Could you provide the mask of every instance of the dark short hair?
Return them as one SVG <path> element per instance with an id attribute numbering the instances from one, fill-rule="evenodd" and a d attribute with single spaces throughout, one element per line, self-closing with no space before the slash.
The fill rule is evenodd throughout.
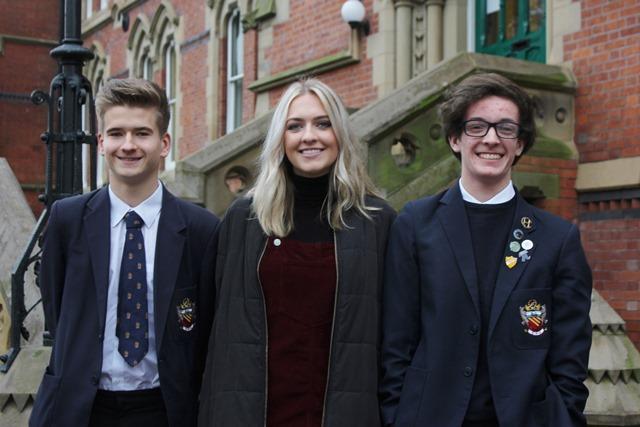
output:
<path id="1" fill-rule="evenodd" d="M 157 125 L 161 135 L 167 132 L 170 119 L 170 111 L 165 91 L 155 83 L 147 80 L 136 78 L 128 78 L 126 79 L 110 79 L 100 88 L 95 101 L 97 113 L 100 121 L 100 130 L 104 125 L 104 116 L 107 110 L 115 106 L 123 106 L 147 108 L 155 108 L 157 111 Z"/>
<path id="2" fill-rule="evenodd" d="M 519 113 L 519 123 L 522 131 L 519 139 L 524 142 L 524 147 L 521 155 L 527 152 L 534 143 L 536 134 L 534 116 L 534 105 L 530 96 L 518 85 L 509 79 L 501 75 L 493 73 L 471 75 L 445 93 L 445 99 L 439 108 L 439 112 L 447 145 L 450 137 L 461 137 L 465 116 L 470 106 L 478 101 L 491 96 L 496 96 L 510 100 L 517 106 Z M 514 164 L 519 160 L 520 156 L 514 158 Z M 454 153 L 459 160 L 460 153 Z"/>

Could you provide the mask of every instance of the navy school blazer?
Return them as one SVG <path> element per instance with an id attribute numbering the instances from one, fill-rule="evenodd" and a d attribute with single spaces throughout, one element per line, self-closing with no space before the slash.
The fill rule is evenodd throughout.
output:
<path id="1" fill-rule="evenodd" d="M 382 375 L 380 389 L 381 409 L 384 425 L 397 427 L 418 426 L 459 427 L 464 419 L 471 395 L 480 346 L 480 313 L 475 263 L 469 227 L 461 192 L 457 183 L 450 189 L 437 195 L 410 202 L 398 216 L 391 230 L 386 262 L 383 310 Z M 510 233 L 519 230 L 523 233 L 520 242 L 528 240 L 534 245 L 522 258 L 510 250 L 508 243 L 516 239 L 510 235 L 502 259 L 496 260 L 500 265 L 493 298 L 486 342 L 489 373 L 495 410 L 501 427 L 551 426 L 555 427 L 586 426 L 583 412 L 588 392 L 583 382 L 586 378 L 591 335 L 589 315 L 592 280 L 576 226 L 529 204 L 517 193 L 516 211 Z"/>
<path id="2" fill-rule="evenodd" d="M 106 313 L 109 272 L 110 225 L 110 202 L 107 187 L 86 194 L 59 200 L 53 205 L 44 239 L 40 286 L 47 325 L 55 338 L 52 354 L 37 395 L 30 420 L 30 426 L 87 426 L 102 368 L 102 347 Z M 154 268 L 154 294 L 156 347 L 161 390 L 170 426 L 196 426 L 199 390 L 213 314 L 214 294 L 213 275 L 218 220 L 212 213 L 189 202 L 179 200 L 163 187 L 163 198 L 158 227 Z M 188 331 L 181 327 L 178 307 L 186 298 L 195 309 L 195 326 Z"/>

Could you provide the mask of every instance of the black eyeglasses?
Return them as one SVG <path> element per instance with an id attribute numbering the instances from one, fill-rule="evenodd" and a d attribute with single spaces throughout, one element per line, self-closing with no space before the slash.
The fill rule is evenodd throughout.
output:
<path id="1" fill-rule="evenodd" d="M 504 122 L 492 123 L 479 119 L 474 119 L 463 122 L 463 130 L 465 134 L 471 137 L 482 137 L 486 136 L 490 128 L 494 128 L 498 136 L 498 137 L 506 139 L 515 139 L 519 137 L 522 131 L 522 130 L 519 124 L 512 122 Z"/>

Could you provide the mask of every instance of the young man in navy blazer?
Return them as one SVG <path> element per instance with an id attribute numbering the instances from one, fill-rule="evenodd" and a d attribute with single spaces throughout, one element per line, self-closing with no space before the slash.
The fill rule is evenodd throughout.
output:
<path id="1" fill-rule="evenodd" d="M 387 255 L 383 310 L 381 409 L 385 426 L 489 427 L 586 426 L 583 413 L 588 393 L 584 385 L 591 341 L 590 307 L 591 275 L 580 241 L 578 227 L 528 204 L 511 184 L 511 168 L 535 141 L 535 127 L 532 102 L 527 94 L 511 81 L 494 73 L 468 77 L 448 93 L 440 111 L 448 144 L 461 163 L 461 177 L 451 188 L 439 194 L 408 203 L 392 226 Z"/>
<path id="2" fill-rule="evenodd" d="M 214 264 L 217 218 L 208 211 L 172 196 L 158 180 L 158 171 L 162 161 L 169 153 L 171 141 L 167 131 L 170 115 L 166 95 L 155 83 L 139 79 L 125 79 L 106 82 L 95 100 L 100 122 L 99 149 L 109 169 L 109 186 L 90 193 L 61 200 L 53 204 L 44 242 L 41 275 L 41 288 L 46 319 L 55 340 L 50 361 L 38 393 L 30 421 L 30 426 L 195 426 L 197 418 L 198 397 L 213 309 L 213 283 L 211 276 Z"/>

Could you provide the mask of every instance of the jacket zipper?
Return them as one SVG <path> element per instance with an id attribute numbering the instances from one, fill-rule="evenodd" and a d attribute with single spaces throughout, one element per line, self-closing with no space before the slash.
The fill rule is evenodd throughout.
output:
<path id="1" fill-rule="evenodd" d="M 328 390 L 331 370 L 332 350 L 333 346 L 336 315 L 337 308 L 339 280 L 339 275 L 337 247 L 337 237 L 335 231 L 333 232 L 334 242 L 334 250 L 336 274 L 336 286 L 334 296 L 334 303 L 333 314 L 330 338 L 329 357 L 327 369 L 327 376 L 326 381 L 324 398 L 323 405 L 321 426 L 325 426 L 326 407 L 328 394 Z"/>
<path id="2" fill-rule="evenodd" d="M 260 264 L 266 250 L 270 238 L 267 237 L 257 263 L 256 270 L 259 288 L 262 295 L 263 309 L 265 325 L 265 387 L 264 410 L 264 427 L 266 427 L 267 423 L 267 412 L 268 390 L 268 325 L 266 303 L 264 293 L 260 279 L 259 268 L 260 268 Z"/>

